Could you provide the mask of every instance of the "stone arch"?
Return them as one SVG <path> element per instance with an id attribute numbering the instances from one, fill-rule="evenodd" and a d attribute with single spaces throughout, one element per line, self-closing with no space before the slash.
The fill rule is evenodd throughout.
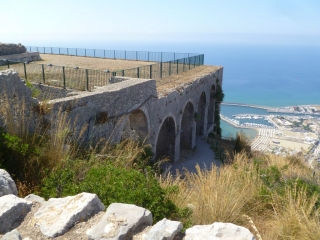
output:
<path id="1" fill-rule="evenodd" d="M 213 84 L 210 91 L 209 98 L 209 102 L 208 117 L 207 121 L 208 129 L 214 124 L 214 119 L 215 103 L 215 97 L 216 89 L 214 84 Z"/>
<path id="2" fill-rule="evenodd" d="M 175 145 L 176 129 L 176 125 L 174 119 L 171 117 L 167 117 L 163 122 L 159 131 L 157 140 L 156 149 L 156 158 L 157 160 L 164 157 L 169 157 L 171 161 L 174 161 L 175 151 Z"/>
<path id="3" fill-rule="evenodd" d="M 194 108 L 193 104 L 189 101 L 185 106 L 184 109 L 181 122 L 181 126 L 180 143 L 180 148 L 183 149 L 192 149 L 193 145 L 193 131 L 195 123 L 194 116 Z"/>
<path id="4" fill-rule="evenodd" d="M 141 109 L 137 109 L 130 113 L 129 117 L 128 115 L 127 123 L 123 131 L 123 133 L 121 139 L 122 140 L 126 139 L 124 138 L 129 138 L 135 140 L 135 141 L 144 142 L 147 138 L 149 133 L 148 120 L 146 115 Z"/>
<path id="5" fill-rule="evenodd" d="M 206 96 L 205 92 L 202 92 L 198 103 L 198 107 L 197 116 L 195 116 L 197 121 L 197 125 L 196 130 L 197 135 L 202 135 L 204 134 L 205 120 L 205 116 L 206 100 Z"/>

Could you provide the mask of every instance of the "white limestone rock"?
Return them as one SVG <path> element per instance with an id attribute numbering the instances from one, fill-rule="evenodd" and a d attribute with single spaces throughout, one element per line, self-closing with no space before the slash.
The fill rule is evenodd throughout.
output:
<path id="1" fill-rule="evenodd" d="M 18 194 L 15 182 L 12 179 L 9 173 L 6 171 L 2 169 L 0 169 L 0 197 L 5 195 L 12 194 L 17 196 Z"/>
<path id="2" fill-rule="evenodd" d="M 12 231 L 5 234 L 1 239 L 2 240 L 22 240 L 20 233 L 15 229 L 13 230 Z"/>
<path id="3" fill-rule="evenodd" d="M 121 240 L 130 239 L 132 233 L 140 226 L 144 224 L 147 225 L 152 225 L 152 215 L 150 211 L 144 208 L 129 204 L 113 203 L 108 208 L 106 212 L 98 224 L 90 229 L 86 232 L 90 240 L 96 240 L 105 239 L 112 240 Z"/>
<path id="4" fill-rule="evenodd" d="M 149 231 L 144 238 L 146 240 L 156 240 L 154 239 L 161 240 L 173 240 L 176 235 L 176 234 L 182 230 L 183 226 L 181 222 L 168 220 L 165 217 L 164 219 L 155 224 Z"/>
<path id="5" fill-rule="evenodd" d="M 41 232 L 45 235 L 49 237 L 56 237 L 65 233 L 77 222 L 85 221 L 97 213 L 104 210 L 105 207 L 96 194 L 86 193 L 81 193 L 75 196 L 70 196 L 63 198 L 52 198 L 43 204 L 35 214 L 34 217 L 36 223 L 40 228 Z"/>
<path id="6" fill-rule="evenodd" d="M 19 224 L 21 220 L 25 217 L 30 210 L 31 210 L 32 202 L 19 198 L 14 195 L 11 194 L 0 197 L 0 235 L 9 231 Z"/>
<path id="7" fill-rule="evenodd" d="M 230 223 L 215 222 L 211 225 L 197 225 L 193 227 L 186 230 L 186 235 L 184 239 L 187 240 L 209 240 L 213 239 L 218 240 L 254 240 L 256 239 L 252 233 L 246 228 Z"/>
<path id="8" fill-rule="evenodd" d="M 25 200 L 35 202 L 42 204 L 45 203 L 45 199 L 37 195 L 33 194 L 30 194 L 24 198 Z"/>

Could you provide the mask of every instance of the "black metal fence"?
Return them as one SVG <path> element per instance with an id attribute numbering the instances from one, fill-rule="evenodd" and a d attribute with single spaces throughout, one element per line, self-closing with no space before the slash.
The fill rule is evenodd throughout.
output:
<path id="1" fill-rule="evenodd" d="M 113 59 L 126 60 L 158 62 L 165 62 L 185 58 L 196 56 L 201 54 L 191 53 L 181 53 L 161 52 L 139 51 L 112 50 L 94 49 L 71 48 L 49 47 L 43 47 L 25 46 L 29 52 L 38 52 L 41 54 L 48 54 L 65 55 L 74 56 L 89 57 L 100 58 Z"/>
<path id="2" fill-rule="evenodd" d="M 149 57 L 149 61 L 154 61 L 159 57 L 161 61 L 145 66 L 113 71 L 113 72 L 73 67 L 57 66 L 49 64 L 39 64 L 32 62 L 19 62 L 8 60 L 0 60 L 0 70 L 12 68 L 19 72 L 21 77 L 24 75 L 24 78 L 33 83 L 41 83 L 54 86 L 79 90 L 84 91 L 90 91 L 94 89 L 94 87 L 103 86 L 110 84 L 110 80 L 115 76 L 120 76 L 133 78 L 156 79 L 161 86 L 161 79 L 190 70 L 198 66 L 203 65 L 204 59 L 204 54 L 197 55 L 185 54 L 183 55 L 187 57 L 166 61 L 162 61 L 173 55 L 173 59 L 179 55 L 176 53 L 164 53 L 136 52 L 122 51 L 123 53 L 117 52 L 115 53 L 119 59 L 131 60 L 129 58 L 136 54 L 138 60 L 146 61 L 143 57 Z M 70 54 L 75 52 L 79 57 L 81 53 L 80 49 L 60 48 L 37 48 L 40 53 L 50 49 L 49 55 L 58 51 L 62 54 L 66 53 Z M 97 57 L 101 56 L 101 51 L 105 51 L 109 54 L 108 50 L 90 50 L 83 49 L 87 58 L 92 55 Z M 122 54 L 124 54 L 124 58 L 120 58 Z M 27 47 L 32 51 L 32 47 Z M 109 57 L 109 55 L 102 55 L 104 56 Z"/>

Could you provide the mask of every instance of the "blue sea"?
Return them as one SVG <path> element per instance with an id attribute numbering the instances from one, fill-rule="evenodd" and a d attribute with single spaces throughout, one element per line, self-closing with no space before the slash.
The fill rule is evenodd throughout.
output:
<path id="1" fill-rule="evenodd" d="M 224 67 L 223 85 L 223 90 L 225 94 L 224 102 L 232 102 L 252 104 L 274 107 L 310 104 L 320 105 L 320 46 L 288 45 L 237 44 L 230 44 L 200 43 L 194 42 L 190 43 L 172 42 L 153 42 L 149 43 L 124 41 L 120 42 L 96 42 L 48 43 L 47 46 L 60 47 L 75 47 L 103 49 L 128 50 L 160 51 L 167 52 L 180 52 L 201 53 L 205 54 L 205 64 L 210 65 L 218 65 Z M 233 134 L 239 129 L 234 129 L 229 125 L 223 122 L 222 127 L 223 135 Z M 229 114 L 230 110 L 227 105 L 221 108 L 222 114 Z M 233 114 L 240 113 L 241 107 L 232 109 Z M 257 109 L 253 109 L 253 113 L 257 112 Z"/>

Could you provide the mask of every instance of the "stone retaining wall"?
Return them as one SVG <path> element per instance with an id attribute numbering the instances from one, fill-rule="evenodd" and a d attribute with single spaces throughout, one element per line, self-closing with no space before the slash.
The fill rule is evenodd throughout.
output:
<path id="1" fill-rule="evenodd" d="M 11 44 L 0 43 L 0 56 L 3 55 L 9 55 L 14 54 L 25 53 L 27 50 L 25 46 L 20 43 L 19 44 L 15 44 L 9 43 Z"/>

